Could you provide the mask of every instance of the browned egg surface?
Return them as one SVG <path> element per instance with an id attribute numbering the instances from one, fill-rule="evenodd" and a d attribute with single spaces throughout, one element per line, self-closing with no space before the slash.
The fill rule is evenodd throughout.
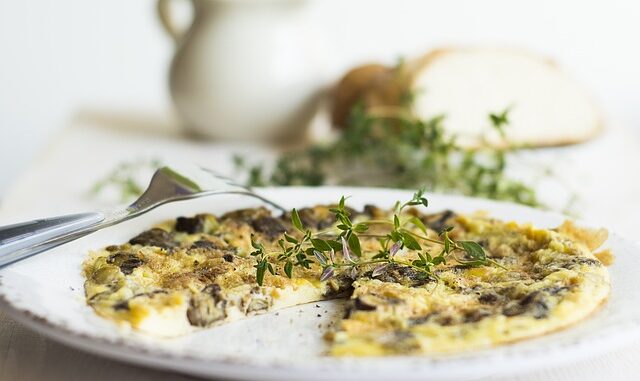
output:
<path id="1" fill-rule="evenodd" d="M 461 265 L 453 259 L 434 267 L 430 275 L 408 266 L 393 264 L 373 275 L 374 264 L 341 271 L 327 281 L 319 281 L 321 269 L 316 263 L 308 269 L 295 266 L 291 280 L 284 273 L 281 262 L 271 259 L 278 276 L 267 273 L 262 286 L 257 286 L 250 236 L 263 243 L 268 251 L 278 250 L 277 242 L 285 232 L 299 238 L 300 234 L 291 226 L 290 215 L 275 216 L 264 207 L 234 211 L 220 216 L 204 214 L 167 221 L 135 236 L 128 241 L 91 252 L 83 267 L 87 302 L 98 314 L 121 325 L 156 336 L 174 336 L 277 309 L 337 297 L 350 298 L 345 315 L 326 335 L 331 356 L 370 356 L 451 352 L 480 348 L 537 336 L 566 327 L 588 316 L 606 300 L 610 289 L 607 266 L 613 258 L 608 250 L 594 252 L 606 239 L 606 231 L 581 229 L 567 222 L 555 229 L 539 229 L 527 224 L 500 221 L 482 214 L 460 215 L 450 211 L 426 215 L 412 208 L 406 216 L 419 218 L 428 229 L 429 236 L 435 238 L 447 226 L 453 227 L 451 238 L 479 242 L 493 263 L 474 267 Z M 298 210 L 303 224 L 315 232 L 332 230 L 337 223 L 327 205 Z M 351 210 L 353 221 L 391 219 L 392 212 L 367 205 L 362 211 Z M 362 237 L 363 260 L 372 258 L 381 247 L 377 239 Z M 416 251 L 401 249 L 396 257 L 409 262 L 417 257 Z M 385 227 L 373 225 L 368 233 L 384 233 Z M 436 243 L 422 248 L 435 253 L 440 249 Z"/>

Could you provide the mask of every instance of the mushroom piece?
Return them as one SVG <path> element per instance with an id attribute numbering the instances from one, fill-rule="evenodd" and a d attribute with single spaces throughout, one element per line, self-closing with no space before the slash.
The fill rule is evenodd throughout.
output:
<path id="1" fill-rule="evenodd" d="M 207 327 L 218 321 L 223 320 L 226 316 L 226 300 L 223 299 L 220 294 L 220 286 L 214 284 L 206 287 L 199 294 L 192 296 L 189 307 L 187 311 L 187 317 L 190 324 L 194 326 L 203 327 Z"/>
<path id="2" fill-rule="evenodd" d="M 121 272 L 125 275 L 130 275 L 134 269 L 140 266 L 144 263 L 143 259 L 134 254 L 130 253 L 123 252 L 119 252 L 109 256 L 106 261 L 107 263 L 112 264 L 119 267 Z"/>
<path id="3" fill-rule="evenodd" d="M 178 246 L 174 239 L 172 234 L 162 229 L 158 228 L 153 228 L 136 236 L 128 242 L 133 245 L 139 244 L 138 245 L 154 246 L 166 249 L 174 248 Z"/>

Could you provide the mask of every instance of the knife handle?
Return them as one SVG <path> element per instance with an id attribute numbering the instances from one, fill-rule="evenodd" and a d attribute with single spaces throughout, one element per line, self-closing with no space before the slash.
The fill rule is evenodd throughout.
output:
<path id="1" fill-rule="evenodd" d="M 55 240 L 61 237 L 72 235 L 88 228 L 101 222 L 105 219 L 105 214 L 97 212 L 84 213 L 61 216 L 24 222 L 0 227 L 0 267 L 34 254 L 26 249 L 39 246 L 49 241 Z"/>

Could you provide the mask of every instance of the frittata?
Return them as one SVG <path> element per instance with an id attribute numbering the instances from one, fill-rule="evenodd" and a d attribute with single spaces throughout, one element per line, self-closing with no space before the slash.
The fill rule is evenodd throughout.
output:
<path id="1" fill-rule="evenodd" d="M 279 261 L 270 259 L 273 273 L 266 271 L 262 285 L 257 284 L 253 241 L 260 241 L 267 250 L 277 250 L 284 233 L 298 238 L 303 235 L 292 226 L 290 213 L 275 217 L 266 207 L 234 211 L 218 217 L 210 214 L 201 214 L 165 222 L 134 237 L 128 242 L 91 252 L 83 267 L 87 303 L 100 315 L 121 325 L 156 336 L 169 337 L 286 307 L 337 297 L 350 298 L 344 318 L 326 335 L 330 354 L 336 356 L 367 356 L 427 354 L 470 350 L 542 335 L 573 324 L 593 313 L 609 297 L 610 281 L 606 266 L 613 260 L 609 250 L 595 251 L 607 238 L 606 231 L 582 229 L 569 222 L 551 230 L 494 219 L 483 214 L 461 215 L 448 211 L 426 215 L 415 209 L 407 209 L 404 214 L 422 221 L 429 237 L 438 238 L 446 229 L 454 239 L 474 241 L 481 245 L 491 263 L 473 266 L 454 261 L 440 263 L 428 274 L 398 263 L 381 266 L 366 262 L 378 253 L 382 244 L 372 233 L 383 228 L 374 225 L 361 238 L 363 264 L 341 270 L 324 280 L 323 268 L 317 263 L 294 267 L 290 278 Z M 330 234 L 339 223 L 327 204 L 298 210 L 300 221 L 312 231 Z M 393 212 L 367 205 L 362 212 L 349 209 L 354 221 L 378 221 L 392 218 Z M 394 254 L 402 264 L 418 258 L 418 252 L 403 247 Z M 345 253 L 336 250 L 335 255 L 345 261 Z"/>

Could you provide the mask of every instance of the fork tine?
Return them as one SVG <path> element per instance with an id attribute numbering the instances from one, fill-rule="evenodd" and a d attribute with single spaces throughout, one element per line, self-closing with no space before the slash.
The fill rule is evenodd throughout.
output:
<path id="1" fill-rule="evenodd" d="M 248 190 L 252 190 L 249 186 L 243 185 L 238 183 L 229 177 L 226 176 L 216 172 L 214 170 L 204 167 L 200 167 L 200 169 L 208 173 L 214 177 L 224 181 L 229 185 L 234 186 Z"/>
<path id="2" fill-rule="evenodd" d="M 241 191 L 233 191 L 231 190 L 225 193 L 240 194 L 250 196 L 258 199 L 279 210 L 284 213 L 286 213 L 287 209 L 277 203 L 262 196 L 256 193 L 251 187 L 244 185 L 240 184 L 234 180 L 211 169 L 203 166 L 199 166 L 198 169 L 219 180 L 223 181 L 226 185 L 237 188 L 241 189 Z"/>

